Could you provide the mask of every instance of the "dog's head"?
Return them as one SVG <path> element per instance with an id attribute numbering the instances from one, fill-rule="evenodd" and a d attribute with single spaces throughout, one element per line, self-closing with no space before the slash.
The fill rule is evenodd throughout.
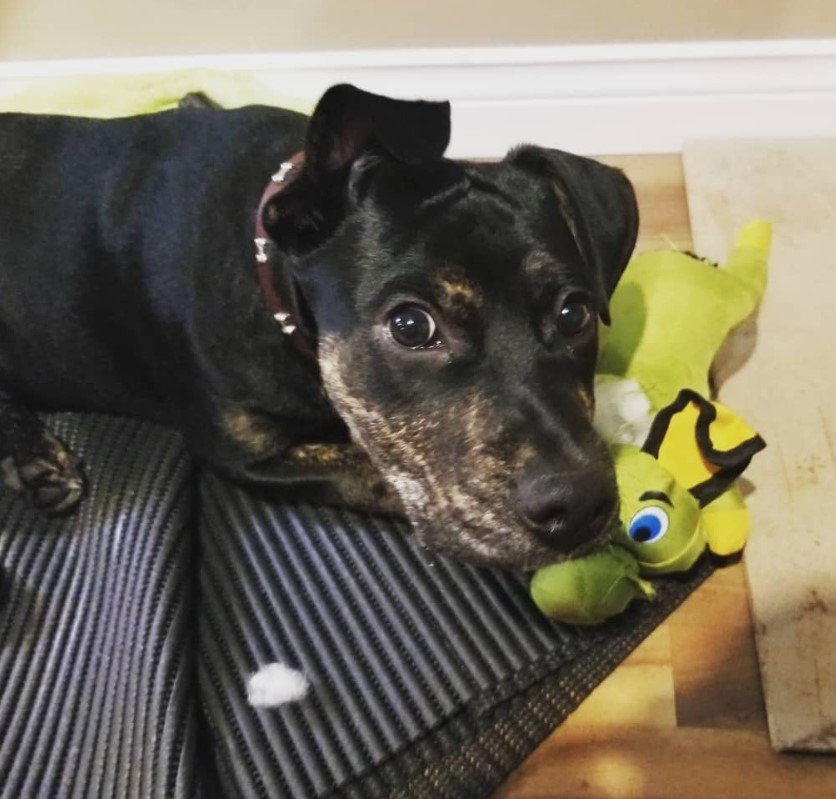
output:
<path id="1" fill-rule="evenodd" d="M 300 312 L 319 341 L 319 358 L 325 390 L 352 433 L 397 492 L 423 544 L 479 562 L 533 567 L 584 551 L 608 535 L 617 518 L 617 495 L 611 459 L 591 426 L 598 317 L 607 321 L 607 301 L 634 247 L 638 220 L 633 188 L 618 170 L 563 152 L 527 146 L 513 150 L 502 162 L 479 165 L 442 159 L 450 135 L 448 104 L 394 101 L 340 85 L 326 92 L 309 124 L 305 169 L 267 215 L 272 233 L 284 250 L 305 305 Z"/>

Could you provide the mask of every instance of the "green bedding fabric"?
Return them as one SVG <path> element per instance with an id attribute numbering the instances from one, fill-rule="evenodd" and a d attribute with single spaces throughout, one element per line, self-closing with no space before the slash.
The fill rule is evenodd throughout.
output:
<path id="1" fill-rule="evenodd" d="M 5 95 L 0 91 L 0 111 L 61 114 L 97 117 L 115 117 L 157 112 L 176 107 L 180 98 L 191 92 L 202 91 L 223 107 L 231 108 L 252 104 L 274 105 L 305 113 L 311 112 L 312 103 L 292 94 L 276 91 L 265 82 L 247 73 L 200 70 L 183 71 L 138 75 L 111 75 L 40 79 L 33 80 L 24 90 Z"/>

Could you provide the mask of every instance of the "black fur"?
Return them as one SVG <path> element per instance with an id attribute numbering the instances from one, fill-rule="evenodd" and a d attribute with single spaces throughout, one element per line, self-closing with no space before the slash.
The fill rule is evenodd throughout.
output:
<path id="1" fill-rule="evenodd" d="M 409 401 L 441 401 L 474 375 L 511 374 L 551 409 L 514 438 L 516 443 L 550 436 L 557 454 L 537 460 L 553 473 L 605 462 L 602 447 L 567 396 L 591 385 L 595 355 L 595 335 L 565 352 L 547 318 L 567 285 L 589 292 L 600 315 L 633 247 L 638 216 L 630 184 L 615 170 L 557 151 L 523 147 L 498 164 L 476 166 L 442 159 L 449 136 L 449 107 L 443 103 L 403 103 L 339 85 L 324 95 L 312 119 L 280 109 L 252 107 L 229 111 L 189 107 L 166 113 L 107 121 L 52 116 L 0 115 L 0 379 L 7 413 L 22 407 L 103 411 L 137 416 L 180 427 L 195 458 L 235 479 L 312 500 L 387 510 L 397 509 L 400 501 L 351 436 L 318 374 L 278 331 L 255 280 L 253 237 L 255 210 L 269 177 L 288 156 L 304 148 L 307 162 L 299 177 L 266 208 L 264 221 L 273 239 L 271 269 L 298 322 L 313 337 L 358 341 L 364 399 L 385 414 Z M 440 371 L 415 362 L 416 352 L 384 357 L 361 332 L 380 322 L 380 309 L 392 296 L 421 294 L 429 277 L 452 266 L 474 287 L 491 318 L 457 319 L 454 339 L 467 343 L 455 368 Z M 43 452 L 43 445 L 20 448 L 0 412 L 0 462 L 5 462 L 10 487 Z M 521 266 L 535 250 L 551 263 L 535 292 L 521 275 Z M 572 426 L 585 456 L 566 458 L 554 428 Z M 615 491 L 608 465 L 599 466 L 596 478 L 610 501 Z M 37 417 L 28 415 L 31 441 L 44 440 Z M 40 505 L 67 510 L 67 496 Z"/>

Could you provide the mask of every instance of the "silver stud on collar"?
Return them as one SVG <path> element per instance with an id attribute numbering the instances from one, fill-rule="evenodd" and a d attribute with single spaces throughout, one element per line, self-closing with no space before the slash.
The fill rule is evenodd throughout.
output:
<path id="1" fill-rule="evenodd" d="M 288 173 L 294 168 L 294 164 L 289 161 L 281 163 L 279 170 L 271 176 L 271 180 L 276 183 L 282 183 L 285 179 Z"/>
<path id="2" fill-rule="evenodd" d="M 290 313 L 286 311 L 279 311 L 273 314 L 274 319 L 279 325 L 282 333 L 289 336 L 296 332 L 297 326 L 294 322 Z M 267 250 L 270 243 L 268 238 L 256 235 L 254 242 L 256 253 L 255 257 L 258 264 L 263 265 L 267 263 L 269 259 Z M 277 172 L 271 176 L 271 182 L 278 184 L 283 183 L 290 172 L 295 168 L 296 164 L 292 161 L 286 161 L 281 164 Z M 264 270 L 259 268 L 259 280 L 263 282 L 268 279 L 265 275 Z M 259 219 L 257 223 L 257 232 L 261 233 L 265 232 Z M 274 297 L 271 303 L 274 307 L 281 304 Z M 269 195 L 266 191 L 261 203 L 262 207 Z M 275 189 L 272 193 L 276 193 L 279 189 Z M 266 292 L 263 284 L 262 289 Z"/>
<path id="3" fill-rule="evenodd" d="M 279 323 L 282 333 L 286 335 L 290 335 L 295 332 L 297 326 L 293 323 L 291 315 L 289 312 L 279 312 L 274 315 L 274 319 Z"/>
<path id="4" fill-rule="evenodd" d="M 261 264 L 266 263 L 268 259 L 266 248 L 269 242 L 267 238 L 259 237 L 255 237 L 254 242 L 256 249 L 256 261 Z"/>

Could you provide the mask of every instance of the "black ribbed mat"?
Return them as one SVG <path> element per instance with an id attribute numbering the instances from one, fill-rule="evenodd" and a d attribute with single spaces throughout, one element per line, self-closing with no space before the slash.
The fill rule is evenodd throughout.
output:
<path id="1" fill-rule="evenodd" d="M 241 795 L 318 797 L 373 767 L 424 735 L 470 703 L 514 693 L 543 673 L 547 654 L 561 660 L 576 650 L 576 635 L 559 629 L 527 606 L 525 584 L 510 575 L 472 568 L 440 559 L 429 561 L 412 548 L 403 525 L 332 510 L 268 504 L 210 477 L 204 481 L 202 511 L 203 543 L 201 649 L 200 668 L 203 702 L 218 734 L 219 752 Z M 245 703 L 244 680 L 259 666 L 278 660 L 306 673 L 315 687 L 307 700 L 275 710 L 254 710 Z M 261 763 L 248 763 L 241 746 L 261 756 Z"/>
<path id="2" fill-rule="evenodd" d="M 548 676 L 506 702 L 500 702 L 483 714 L 466 713 L 455 717 L 428 737 L 336 794 L 347 799 L 485 799 L 567 717 L 606 676 L 712 572 L 712 566 L 705 560 L 686 578 L 660 581 L 658 603 L 635 605 L 617 620 L 608 623 L 601 631 L 603 635 L 592 645 Z"/>
<path id="3" fill-rule="evenodd" d="M 667 581 L 659 603 L 635 611 L 601 629 L 579 631 L 549 622 L 530 603 L 524 578 L 427 556 L 414 548 L 403 525 L 332 510 L 270 505 L 210 477 L 202 487 L 201 651 L 199 667 L 203 707 L 212 729 L 225 794 L 232 797 L 323 797 L 343 789 L 359 799 L 394 794 L 423 773 L 422 787 L 402 796 L 484 796 L 465 789 L 477 775 L 493 785 L 506 774 L 495 764 L 508 762 L 495 756 L 474 770 L 474 760 L 448 761 L 457 751 L 490 735 L 491 725 L 506 712 L 496 710 L 549 674 L 558 674 L 587 654 L 592 682 L 578 675 L 555 706 L 562 712 L 549 714 L 535 731 L 529 718 L 512 753 L 529 750 L 692 589 L 692 582 Z M 254 709 L 247 704 L 244 680 L 257 668 L 275 660 L 304 671 L 314 687 L 303 701 L 276 709 Z M 472 773 L 450 781 L 458 793 L 434 792 L 426 780 L 434 762 L 447 762 L 451 776 L 469 768 Z M 511 715 L 519 700 L 506 708 Z"/>
<path id="4" fill-rule="evenodd" d="M 0 795 L 4 799 L 58 799 L 62 797 L 190 797 L 196 794 L 195 750 L 193 596 L 194 537 L 188 526 L 193 502 L 191 471 L 177 436 L 169 431 L 121 418 L 61 416 L 52 427 L 84 460 L 91 488 L 76 517 L 49 522 L 19 501 L 0 495 Z"/>
<path id="5" fill-rule="evenodd" d="M 354 799 L 473 799 L 484 798 L 707 573 L 707 565 L 686 580 L 663 580 L 658 603 L 640 604 L 603 628 L 578 631 L 548 622 L 529 603 L 525 578 L 429 557 L 412 546 L 405 525 L 333 510 L 271 504 L 211 477 L 203 477 L 198 494 L 178 437 L 167 430 L 129 420 L 63 414 L 52 427 L 84 458 L 91 488 L 76 517 L 49 522 L 11 498 L 0 498 L 0 799 L 87 797 L 141 798 L 215 796 L 230 799 L 345 796 Z M 246 702 L 245 680 L 257 667 L 275 660 L 303 670 L 313 682 L 309 696 L 280 709 L 254 710 Z"/>

